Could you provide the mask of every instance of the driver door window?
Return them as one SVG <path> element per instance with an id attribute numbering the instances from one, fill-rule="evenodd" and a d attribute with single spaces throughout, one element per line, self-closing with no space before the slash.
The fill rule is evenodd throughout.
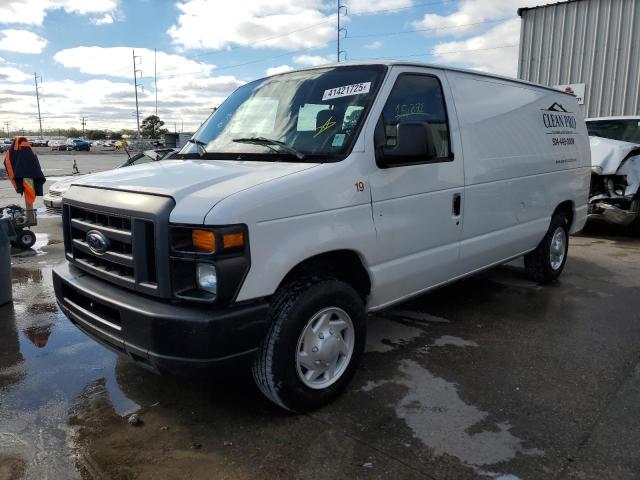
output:
<path id="1" fill-rule="evenodd" d="M 437 157 L 429 159 L 430 162 L 437 161 L 452 161 L 448 119 L 442 87 L 438 78 L 428 75 L 404 74 L 399 76 L 384 108 L 382 116 L 386 139 L 385 146 L 392 147 L 396 145 L 398 125 L 404 123 L 423 123 L 428 125 L 432 135 Z M 424 162 L 424 158 L 416 158 L 416 163 Z"/>

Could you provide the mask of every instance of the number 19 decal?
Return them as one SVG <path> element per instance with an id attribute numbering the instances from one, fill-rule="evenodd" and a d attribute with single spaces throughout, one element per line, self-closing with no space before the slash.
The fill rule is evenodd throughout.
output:
<path id="1" fill-rule="evenodd" d="M 365 190 L 365 186 L 364 182 L 360 181 L 359 181 L 355 183 L 356 191 L 358 192 L 362 192 Z"/>

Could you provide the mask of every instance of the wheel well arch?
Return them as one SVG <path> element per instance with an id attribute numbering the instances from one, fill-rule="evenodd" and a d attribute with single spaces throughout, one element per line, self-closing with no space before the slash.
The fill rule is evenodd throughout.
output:
<path id="1" fill-rule="evenodd" d="M 560 203 L 554 210 L 553 215 L 554 216 L 559 213 L 566 215 L 568 222 L 568 230 L 571 231 L 573 225 L 575 214 L 575 206 L 572 200 L 567 200 Z"/>
<path id="2" fill-rule="evenodd" d="M 349 284 L 354 288 L 364 301 L 371 291 L 371 278 L 360 255 L 355 250 L 334 250 L 312 256 L 302 261 L 295 266 L 288 272 L 280 283 L 278 288 L 288 283 L 297 277 L 310 275 L 327 274 L 335 277 Z"/>

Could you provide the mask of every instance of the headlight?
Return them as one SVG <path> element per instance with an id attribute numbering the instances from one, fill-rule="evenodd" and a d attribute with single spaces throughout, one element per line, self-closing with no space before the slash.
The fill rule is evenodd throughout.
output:
<path id="1" fill-rule="evenodd" d="M 205 263 L 197 263 L 196 268 L 196 276 L 197 284 L 199 288 L 214 295 L 218 294 L 217 293 L 217 274 L 215 266 L 213 264 Z"/>
<path id="2" fill-rule="evenodd" d="M 233 301 L 249 268 L 250 264 L 248 228 L 244 225 L 217 226 L 213 227 L 206 226 L 170 225 L 170 262 L 173 296 L 178 299 L 201 302 L 214 302 L 223 304 Z"/>

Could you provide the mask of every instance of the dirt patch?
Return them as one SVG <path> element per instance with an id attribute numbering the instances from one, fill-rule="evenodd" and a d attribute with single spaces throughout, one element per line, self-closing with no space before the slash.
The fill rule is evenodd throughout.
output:
<path id="1" fill-rule="evenodd" d="M 0 454 L 0 480 L 18 480 L 24 478 L 26 467 L 26 462 L 21 457 L 13 455 L 4 454 Z"/>

